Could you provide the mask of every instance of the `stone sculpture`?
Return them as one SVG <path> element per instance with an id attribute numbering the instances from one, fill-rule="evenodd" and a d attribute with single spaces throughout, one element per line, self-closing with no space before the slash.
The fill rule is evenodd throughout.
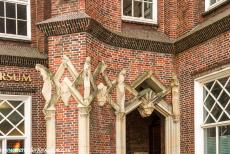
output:
<path id="1" fill-rule="evenodd" d="M 43 111 L 45 114 L 46 112 L 46 110 L 53 104 L 55 104 L 54 99 L 57 97 L 52 96 L 52 92 L 53 78 L 53 74 L 45 67 L 43 65 L 37 64 L 35 68 L 36 68 L 36 70 L 40 71 L 40 73 L 43 79 L 44 83 L 43 82 L 42 94 L 45 100 L 45 105 Z"/>
<path id="2" fill-rule="evenodd" d="M 180 114 L 179 99 L 179 92 L 180 86 L 179 81 L 176 75 L 174 74 L 173 73 L 171 85 L 172 89 L 172 101 L 173 113 L 173 117 L 175 122 L 178 122 L 180 118 Z"/>

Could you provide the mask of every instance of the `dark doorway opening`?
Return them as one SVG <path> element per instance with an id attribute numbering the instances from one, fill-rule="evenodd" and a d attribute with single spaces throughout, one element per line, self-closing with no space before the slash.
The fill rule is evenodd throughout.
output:
<path id="1" fill-rule="evenodd" d="M 156 111 L 153 112 L 151 116 L 144 118 L 140 116 L 139 112 L 136 110 L 128 115 L 127 114 L 126 125 L 126 153 L 129 154 L 165 154 L 165 120 L 163 116 L 159 113 Z"/>

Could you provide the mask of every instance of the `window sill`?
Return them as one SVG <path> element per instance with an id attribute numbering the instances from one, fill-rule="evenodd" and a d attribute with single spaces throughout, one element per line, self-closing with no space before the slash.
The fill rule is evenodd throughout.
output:
<path id="1" fill-rule="evenodd" d="M 132 23 L 134 23 L 146 25 L 158 26 L 157 22 L 153 20 L 143 19 L 132 17 L 123 16 L 122 19 L 122 21 Z"/>
<path id="2" fill-rule="evenodd" d="M 214 12 L 220 8 L 229 4 L 230 2 L 229 0 L 226 0 L 222 1 L 222 2 L 212 6 L 207 9 L 202 15 L 205 16 L 210 14 Z"/>
<path id="3" fill-rule="evenodd" d="M 21 42 L 31 42 L 31 38 L 27 36 L 22 36 L 8 35 L 0 34 L 0 40 L 14 41 Z"/>

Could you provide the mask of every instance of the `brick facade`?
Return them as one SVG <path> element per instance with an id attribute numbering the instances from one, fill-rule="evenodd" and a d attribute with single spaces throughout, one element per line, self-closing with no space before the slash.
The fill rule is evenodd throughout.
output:
<path id="1" fill-rule="evenodd" d="M 43 1 L 31 0 L 32 30 L 32 41 L 26 41 L 13 40 L 1 38 L 0 45 L 5 44 L 16 46 L 23 46 L 37 48 L 42 53 L 48 53 L 48 61 L 43 59 L 41 63 L 48 64 L 49 69 L 55 72 L 61 63 L 61 56 L 67 55 L 78 71 L 82 70 L 86 56 L 92 57 L 92 65 L 93 69 L 97 66 L 98 62 L 104 60 L 107 65 L 106 71 L 111 79 L 115 79 L 122 68 L 128 69 L 126 83 L 130 84 L 141 74 L 145 71 L 149 70 L 153 72 L 155 77 L 166 87 L 170 87 L 173 72 L 177 74 L 181 83 L 180 96 L 181 126 L 181 154 L 194 154 L 194 78 L 203 73 L 207 73 L 217 68 L 230 63 L 230 33 L 229 28 L 230 22 L 230 17 L 228 11 L 230 7 L 229 3 L 226 3 L 212 11 L 204 13 L 204 0 L 194 0 L 190 1 L 178 0 L 158 0 L 158 25 L 153 25 L 123 21 L 121 19 L 121 1 L 117 0 L 111 0 L 107 1 L 103 0 L 59 0 Z M 7 71 L 11 73 L 21 73 L 30 74 L 33 80 L 31 83 L 11 82 L 0 81 L 0 93 L 27 95 L 31 95 L 33 99 L 32 130 L 32 143 L 33 147 L 45 147 L 46 138 L 45 125 L 45 120 L 42 111 L 44 104 L 44 100 L 41 94 L 42 80 L 38 72 L 32 68 L 34 64 L 24 57 L 20 57 L 29 65 L 21 65 L 10 58 L 8 60 L 0 62 L 0 71 Z M 103 107 L 98 106 L 95 100 L 92 104 L 92 109 L 90 113 L 90 153 L 95 154 L 116 154 L 116 144 L 115 115 L 113 109 L 107 104 Z M 57 131 L 56 144 L 57 148 L 63 148 L 70 149 L 70 154 L 78 153 L 78 112 L 77 103 L 72 97 L 67 108 L 60 100 L 56 107 L 56 127 Z M 149 149 L 147 142 L 149 141 L 143 138 L 148 136 L 141 127 L 131 127 L 135 122 L 141 125 L 142 121 L 132 114 L 132 118 L 127 118 L 127 145 L 128 153 L 133 154 L 134 150 L 139 151 Z M 165 99 L 167 103 L 171 104 L 171 94 L 168 94 Z M 76 13 L 70 18 L 61 16 L 72 12 Z M 132 142 L 136 136 L 140 142 Z M 226 15 L 215 19 L 222 14 Z M 36 63 L 40 63 L 39 59 Z"/>

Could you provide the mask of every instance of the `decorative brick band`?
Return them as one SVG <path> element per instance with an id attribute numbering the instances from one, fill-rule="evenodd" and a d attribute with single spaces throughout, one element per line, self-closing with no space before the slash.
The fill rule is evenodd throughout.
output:
<path id="1" fill-rule="evenodd" d="M 214 37 L 220 34 L 229 30 L 230 30 L 230 15 L 229 15 L 216 22 L 201 29 L 200 29 L 197 31 L 188 35 L 185 37 L 176 41 L 175 44 L 175 49 L 176 53 L 179 53 L 185 50 L 197 45 Z"/>
<path id="2" fill-rule="evenodd" d="M 36 64 L 42 64 L 46 66 L 48 66 L 48 59 L 31 58 L 25 57 L 12 56 L 4 55 L 0 55 L 0 65 L 15 66 L 23 67 L 27 67 L 34 68 Z"/>
<path id="3" fill-rule="evenodd" d="M 230 30 L 230 16 L 229 14 L 217 21 L 212 23 L 208 23 L 208 24 L 185 35 L 173 42 L 168 41 L 163 42 L 145 39 L 141 39 L 127 36 L 122 36 L 121 33 L 117 33 L 110 31 L 102 26 L 102 25 L 93 19 L 82 13 L 80 13 L 74 16 L 80 16 L 80 18 L 75 18 L 72 16 L 70 16 L 69 19 L 67 14 L 63 20 L 61 16 L 59 17 L 55 17 L 39 23 L 37 25 L 40 30 L 45 33 L 46 36 L 52 36 L 68 34 L 72 33 L 87 32 L 101 41 L 113 46 L 132 49 L 141 50 L 153 51 L 163 53 L 167 53 L 176 54 L 181 52 L 194 46 L 218 35 L 229 30 Z"/>
<path id="4" fill-rule="evenodd" d="M 1 86 L 0 89 L 0 94 L 7 94 L 7 92 L 23 93 L 36 93 L 38 91 L 38 87 L 27 87 L 19 85 L 18 86 L 14 86 L 10 85 L 11 86 L 3 85 L 5 86 Z"/>

